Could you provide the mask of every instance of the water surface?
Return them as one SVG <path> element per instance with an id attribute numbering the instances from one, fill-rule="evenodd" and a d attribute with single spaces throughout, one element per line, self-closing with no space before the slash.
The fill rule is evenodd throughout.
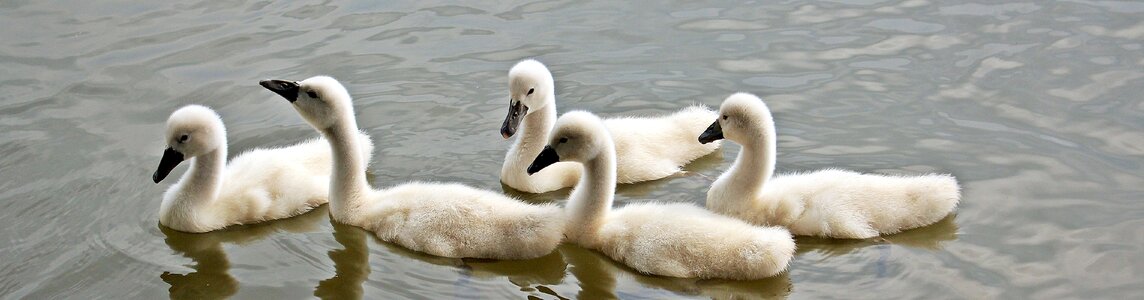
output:
<path id="1" fill-rule="evenodd" d="M 554 1 L 478 4 L 426 1 L 399 3 L 242 0 L 157 3 L 130 1 L 0 1 L 0 181 L 0 294 L 5 298 L 334 298 L 757 298 L 1144 298 L 1144 220 L 1142 159 L 1144 150 L 1144 3 L 1124 1 L 1022 1 L 1001 3 L 853 0 L 823 1 Z M 153 184 L 149 179 L 161 155 L 163 121 L 177 107 L 197 102 L 217 109 L 226 123 L 232 151 L 292 143 L 316 135 L 284 101 L 256 84 L 264 78 L 301 79 L 321 73 L 339 78 L 355 96 L 359 125 L 376 140 L 372 183 L 379 187 L 409 180 L 453 181 L 502 191 L 497 174 L 507 145 L 497 132 L 508 102 L 506 73 L 515 62 L 532 56 L 546 62 L 555 74 L 560 112 L 584 108 L 606 116 L 663 114 L 696 103 L 714 106 L 733 91 L 761 94 L 774 111 L 779 132 L 779 172 L 836 167 L 889 174 L 950 173 L 958 177 L 965 196 L 955 215 L 931 226 L 867 242 L 798 238 L 799 252 L 788 273 L 761 281 L 690 280 L 643 276 L 592 251 L 569 245 L 536 260 L 512 262 L 447 259 L 418 254 L 381 241 L 359 229 L 330 222 L 325 208 L 297 218 L 199 235 L 178 233 L 157 226 L 159 199 L 169 183 Z M 702 203 L 707 186 L 732 160 L 739 147 L 729 143 L 722 154 L 702 158 L 679 177 L 620 187 L 617 205 L 643 201 Z M 536 202 L 561 202 L 568 191 L 521 196 Z"/>

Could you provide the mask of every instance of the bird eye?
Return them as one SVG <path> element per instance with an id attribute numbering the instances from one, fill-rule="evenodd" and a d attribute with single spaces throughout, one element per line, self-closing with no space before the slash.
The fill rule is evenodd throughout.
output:
<path id="1" fill-rule="evenodd" d="M 189 139 L 189 135 L 185 134 L 184 134 L 180 136 L 179 141 L 180 142 L 185 142 Z"/>
<path id="2" fill-rule="evenodd" d="M 726 115 L 722 115 L 722 119 L 725 120 L 729 119 L 728 118 L 728 116 Z"/>
<path id="3" fill-rule="evenodd" d="M 534 92 L 534 88 L 530 88 L 527 94 L 528 95 L 532 95 Z"/>
<path id="4" fill-rule="evenodd" d="M 560 143 L 566 143 L 568 140 L 568 138 L 564 137 L 563 137 L 557 142 Z"/>
<path id="5" fill-rule="evenodd" d="M 318 98 L 318 96 L 316 92 L 312 90 L 308 91 L 307 90 L 307 95 L 312 98 Z"/>

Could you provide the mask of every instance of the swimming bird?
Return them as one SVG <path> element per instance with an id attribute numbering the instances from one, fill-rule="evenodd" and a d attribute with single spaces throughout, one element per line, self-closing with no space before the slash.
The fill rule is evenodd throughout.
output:
<path id="1" fill-rule="evenodd" d="M 291 146 L 279 148 L 253 149 L 241 154 L 226 162 L 227 150 L 226 130 L 221 118 L 214 110 L 201 105 L 188 105 L 177 110 L 169 116 L 166 126 L 165 139 L 167 146 L 160 163 L 153 176 L 153 181 L 158 184 L 181 162 L 193 159 L 192 165 L 177 183 L 171 185 L 165 193 L 160 208 L 160 223 L 174 230 L 199 233 L 211 231 L 238 224 L 247 224 L 299 215 L 328 202 L 331 157 L 330 150 L 322 139 L 316 138 Z M 368 164 L 373 145 L 368 136 L 358 133 L 351 136 L 360 141 L 354 149 L 363 160 L 361 164 Z"/>
<path id="2" fill-rule="evenodd" d="M 733 165 L 714 182 L 708 192 L 706 206 L 713 211 L 745 220 L 754 224 L 787 226 L 793 234 L 837 238 L 863 239 L 928 225 L 943 219 L 956 207 L 960 198 L 960 189 L 954 177 L 946 174 L 929 174 L 917 176 L 891 176 L 875 174 L 863 174 L 848 170 L 830 169 L 772 177 L 775 168 L 776 146 L 776 132 L 771 112 L 759 97 L 747 93 L 737 93 L 726 98 L 720 108 L 719 117 L 697 138 L 701 142 L 710 142 L 726 138 L 743 146 Z"/>
<path id="3" fill-rule="evenodd" d="M 736 219 L 720 215 L 689 203 L 634 203 L 612 210 L 616 180 L 616 152 L 610 134 L 601 120 L 590 112 L 572 111 L 560 116 L 550 140 L 526 171 L 532 175 L 561 161 L 583 164 L 584 173 L 569 197 L 566 207 L 568 222 L 565 234 L 567 240 L 583 247 L 600 251 L 606 255 L 643 273 L 664 276 L 690 278 L 756 279 L 769 277 L 784 272 L 795 251 L 795 244 L 790 233 L 782 227 L 758 227 Z"/>
<path id="4" fill-rule="evenodd" d="M 514 189 L 531 193 L 539 193 L 556 190 L 574 185 L 581 174 L 580 168 L 572 163 L 559 163 L 531 176 L 523 172 L 533 158 L 540 153 L 556 120 L 556 108 L 553 76 L 541 62 L 529 59 L 517 63 L 509 72 L 510 107 L 501 129 L 502 136 L 508 140 L 520 130 L 520 135 L 507 152 L 501 171 L 501 181 Z M 617 179 L 619 183 L 630 183 L 660 179 L 679 172 L 681 166 L 718 149 L 719 143 L 702 144 L 694 142 L 694 133 L 704 128 L 717 114 L 704 106 L 691 106 L 669 115 L 650 117 L 623 117 L 604 120 L 605 125 L 615 140 L 617 155 Z"/>
<path id="5" fill-rule="evenodd" d="M 478 189 L 459 184 L 412 182 L 385 189 L 372 189 L 366 181 L 359 151 L 355 151 L 359 141 L 350 137 L 358 130 L 351 96 L 342 84 L 330 77 L 317 76 L 300 81 L 264 80 L 259 83 L 289 101 L 302 118 L 325 137 L 333 154 L 333 175 L 330 179 L 330 212 L 333 219 L 339 222 L 360 227 L 373 232 L 381 239 L 413 250 L 439 256 L 456 258 L 525 259 L 538 257 L 551 253 L 561 241 L 565 220 L 561 209 L 555 205 L 531 205 L 492 191 Z"/>

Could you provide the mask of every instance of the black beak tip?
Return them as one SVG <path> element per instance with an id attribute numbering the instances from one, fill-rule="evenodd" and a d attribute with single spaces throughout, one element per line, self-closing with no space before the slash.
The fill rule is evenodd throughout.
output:
<path id="1" fill-rule="evenodd" d="M 292 103 L 296 101 L 299 93 L 299 87 L 298 83 L 292 81 L 278 80 L 262 80 L 258 83 L 265 88 L 281 96 Z"/>
<path id="2" fill-rule="evenodd" d="M 528 175 L 532 175 L 539 172 L 548 166 L 555 163 L 557 161 L 552 161 L 554 162 L 545 162 L 537 163 L 535 162 L 528 167 L 526 171 Z"/>
<path id="3" fill-rule="evenodd" d="M 519 126 L 521 121 L 528 110 L 528 107 L 523 105 L 520 101 L 514 104 L 510 103 L 509 110 L 500 130 L 501 135 L 504 139 L 508 139 L 512 137 Z"/>
<path id="4" fill-rule="evenodd" d="M 529 166 L 526 170 L 528 175 L 532 175 L 542 170 L 547 167 L 560 161 L 560 158 L 555 149 L 550 146 L 545 146 L 544 150 L 539 154 Z"/>
<path id="5" fill-rule="evenodd" d="M 724 138 L 720 135 L 708 135 L 704 134 L 699 137 L 698 140 L 701 144 L 707 144 Z"/>
<path id="6" fill-rule="evenodd" d="M 707 144 L 724 138 L 722 130 L 718 120 L 713 123 L 698 137 L 698 141 L 703 144 Z"/>
<path id="7" fill-rule="evenodd" d="M 167 148 L 164 153 L 159 165 L 154 173 L 153 172 L 152 178 L 155 183 L 158 183 L 167 177 L 174 168 L 184 160 L 184 156 L 180 152 L 176 151 L 171 148 Z"/>

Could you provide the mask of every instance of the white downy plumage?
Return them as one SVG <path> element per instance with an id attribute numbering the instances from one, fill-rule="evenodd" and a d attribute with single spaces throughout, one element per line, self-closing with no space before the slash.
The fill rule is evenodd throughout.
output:
<path id="1" fill-rule="evenodd" d="M 774 174 L 776 151 L 776 132 L 771 112 L 760 98 L 752 94 L 738 93 L 727 98 L 722 104 L 719 117 L 698 139 L 703 142 L 725 138 L 743 146 L 734 164 L 713 183 L 707 195 L 707 209 L 757 224 L 787 226 L 793 234 L 825 237 L 863 239 L 928 225 L 943 219 L 956 207 L 960 198 L 959 186 L 952 176 L 944 174 L 929 174 L 918 176 L 892 176 L 872 174 L 862 174 L 846 170 L 832 169 L 770 177 Z"/>
<path id="2" fill-rule="evenodd" d="M 574 185 L 580 176 L 581 168 L 571 163 L 559 163 L 531 176 L 523 172 L 533 158 L 539 153 L 548 139 L 557 115 L 552 74 L 543 64 L 534 60 L 525 60 L 516 64 L 509 72 L 510 107 L 500 133 L 506 138 L 510 138 L 520 130 L 519 136 L 508 151 L 501 172 L 501 180 L 507 185 L 523 192 L 538 193 L 556 190 Z M 614 139 L 617 156 L 617 182 L 630 183 L 660 179 L 680 172 L 680 167 L 719 148 L 719 143 L 702 144 L 695 142 L 694 134 L 706 127 L 717 114 L 704 106 L 691 106 L 669 115 L 654 117 L 626 117 L 606 119 L 604 124 Z"/>
<path id="3" fill-rule="evenodd" d="M 298 82 L 278 80 L 265 80 L 260 84 L 287 99 L 301 116 L 327 139 L 334 155 L 333 167 L 334 173 L 330 180 L 330 213 L 334 220 L 373 231 L 380 239 L 417 251 L 439 256 L 460 258 L 521 259 L 535 258 L 551 253 L 562 240 L 565 221 L 562 210 L 556 205 L 531 205 L 497 193 L 456 184 L 414 182 L 378 190 L 370 188 L 364 175 L 364 168 L 357 147 L 357 140 L 348 137 L 358 131 L 351 96 L 339 82 L 330 77 L 318 76 Z"/>
<path id="4" fill-rule="evenodd" d="M 247 224 L 299 215 L 328 202 L 331 156 L 329 148 L 320 137 L 294 145 L 280 148 L 261 148 L 248 151 L 226 162 L 227 150 L 226 130 L 220 117 L 210 108 L 190 104 L 172 113 L 167 122 L 165 140 L 168 147 L 153 179 L 157 183 L 166 177 L 173 168 L 186 159 L 193 159 L 192 165 L 179 181 L 167 189 L 160 207 L 160 224 L 176 230 L 187 232 L 207 232 L 238 224 Z M 360 141 L 356 150 L 362 154 L 365 160 L 359 163 L 368 164 L 373 145 L 368 136 L 358 133 L 354 137 Z"/>
<path id="5" fill-rule="evenodd" d="M 656 275 L 687 278 L 715 278 L 749 280 L 769 277 L 785 271 L 795 251 L 795 244 L 789 232 L 782 227 L 758 227 L 733 218 L 720 215 L 694 205 L 685 203 L 647 203 L 631 204 L 612 210 L 616 180 L 615 150 L 610 135 L 599 118 L 587 112 L 575 111 L 564 114 L 558 121 L 552 137 L 527 171 L 533 174 L 560 161 L 583 164 L 585 174 L 573 190 L 567 204 L 568 223 L 565 235 L 569 241 L 584 247 L 600 251 L 608 256 L 641 272 Z"/>

